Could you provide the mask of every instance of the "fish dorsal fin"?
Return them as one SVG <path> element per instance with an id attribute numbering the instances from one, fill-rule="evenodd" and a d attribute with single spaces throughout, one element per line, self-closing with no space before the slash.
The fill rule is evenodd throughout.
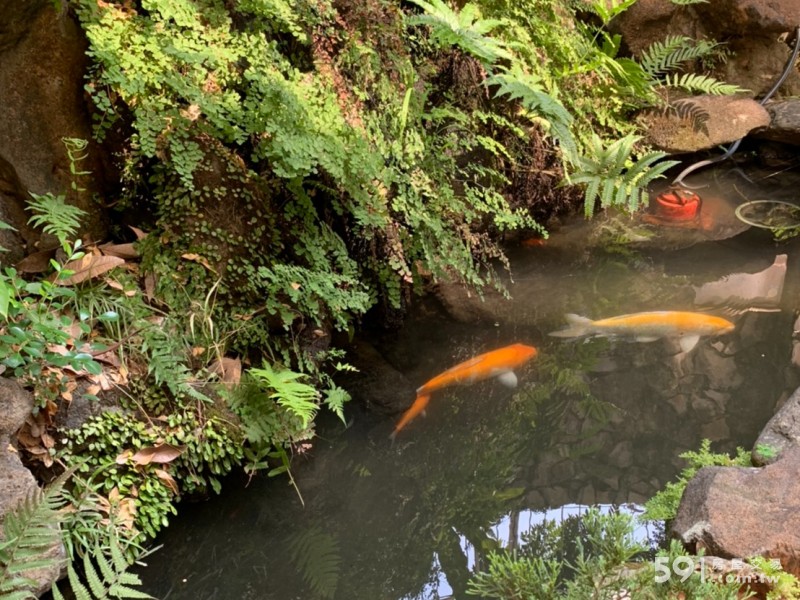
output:
<path id="1" fill-rule="evenodd" d="M 691 351 L 697 344 L 699 342 L 700 336 L 698 335 L 685 335 L 680 337 L 679 342 L 682 351 L 687 352 Z"/>
<path id="2" fill-rule="evenodd" d="M 518 380 L 516 374 L 512 371 L 506 371 L 497 375 L 497 380 L 501 383 L 507 387 L 511 388 L 515 388 L 518 384 Z"/>

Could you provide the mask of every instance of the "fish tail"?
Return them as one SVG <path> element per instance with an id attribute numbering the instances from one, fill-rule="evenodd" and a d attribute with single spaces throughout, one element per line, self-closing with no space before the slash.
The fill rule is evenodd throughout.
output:
<path id="1" fill-rule="evenodd" d="M 418 415 L 424 411 L 430 399 L 430 395 L 424 394 L 418 394 L 415 401 L 412 405 L 402 416 L 396 425 L 394 431 L 390 436 L 390 440 L 394 440 L 399 432 L 407 425 Z"/>
<path id="2" fill-rule="evenodd" d="M 566 314 L 565 317 L 569 326 L 567 328 L 549 333 L 550 336 L 568 338 L 585 336 L 590 334 L 594 331 L 593 327 L 594 323 L 591 319 L 574 314 Z"/>

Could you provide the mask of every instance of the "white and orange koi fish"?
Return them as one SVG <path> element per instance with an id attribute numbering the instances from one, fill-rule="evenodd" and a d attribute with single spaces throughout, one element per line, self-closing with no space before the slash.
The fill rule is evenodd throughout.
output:
<path id="1" fill-rule="evenodd" d="M 647 342 L 666 337 L 678 337 L 682 351 L 688 352 L 697 344 L 701 336 L 716 336 L 731 332 L 736 326 L 724 318 L 700 313 L 673 311 L 658 311 L 631 314 L 597 320 L 593 320 L 573 314 L 567 314 L 568 328 L 550 333 L 551 336 L 568 338 L 587 336 L 623 336 L 632 337 L 638 341 Z"/>

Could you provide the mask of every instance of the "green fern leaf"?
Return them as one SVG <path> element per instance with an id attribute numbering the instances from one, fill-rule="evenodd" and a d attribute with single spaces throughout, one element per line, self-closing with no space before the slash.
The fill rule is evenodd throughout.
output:
<path id="1" fill-rule="evenodd" d="M 29 219 L 29 223 L 36 227 L 41 226 L 44 232 L 56 236 L 62 244 L 66 239 L 75 237 L 79 229 L 82 217 L 86 215 L 85 211 L 65 203 L 65 196 L 56 196 L 49 193 L 40 195 L 30 192 L 33 200 L 29 202 L 27 208 L 35 214 Z"/>
<path id="2" fill-rule="evenodd" d="M 736 85 L 721 82 L 712 77 L 698 74 L 687 73 L 679 76 L 677 74 L 665 77 L 664 84 L 668 86 L 680 88 L 693 93 L 702 93 L 716 95 L 728 95 L 748 91 Z"/>
<path id="3" fill-rule="evenodd" d="M 684 63 L 711 55 L 721 44 L 703 40 L 695 41 L 685 36 L 668 36 L 665 40 L 655 42 L 643 51 L 640 62 L 642 69 L 652 77 L 660 76 L 678 68 Z"/>
<path id="4" fill-rule="evenodd" d="M 83 556 L 84 577 L 94 597 L 101 598 L 105 596 L 106 592 L 105 587 L 92 561 L 88 552 Z M 95 558 L 97 563 L 103 561 L 102 553 L 99 553 Z"/>
<path id="5" fill-rule="evenodd" d="M 275 371 L 269 363 L 265 363 L 261 369 L 251 368 L 248 373 L 266 384 L 273 391 L 268 395 L 282 406 L 297 416 L 302 420 L 305 429 L 315 415 L 318 408 L 317 402 L 319 394 L 313 386 L 297 381 L 307 376 L 289 370 Z"/>
<path id="6" fill-rule="evenodd" d="M 325 391 L 324 401 L 327 407 L 336 414 L 343 423 L 346 422 L 343 410 L 343 407 L 346 402 L 350 400 L 350 394 L 345 390 L 337 386 L 334 386 Z"/>

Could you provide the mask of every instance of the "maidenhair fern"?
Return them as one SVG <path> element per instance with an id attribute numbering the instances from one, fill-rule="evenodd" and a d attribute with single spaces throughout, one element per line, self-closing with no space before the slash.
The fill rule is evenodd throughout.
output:
<path id="1" fill-rule="evenodd" d="M 585 215 L 591 218 L 595 209 L 595 203 L 599 198 L 601 207 L 619 206 L 633 212 L 648 202 L 647 185 L 677 163 L 677 161 L 661 161 L 667 154 L 662 152 L 649 152 L 637 160 L 632 157 L 634 146 L 640 138 L 630 134 L 606 147 L 597 135 L 593 135 L 591 143 L 592 156 L 582 156 L 578 158 L 578 174 L 571 177 L 571 183 L 585 184 Z"/>

